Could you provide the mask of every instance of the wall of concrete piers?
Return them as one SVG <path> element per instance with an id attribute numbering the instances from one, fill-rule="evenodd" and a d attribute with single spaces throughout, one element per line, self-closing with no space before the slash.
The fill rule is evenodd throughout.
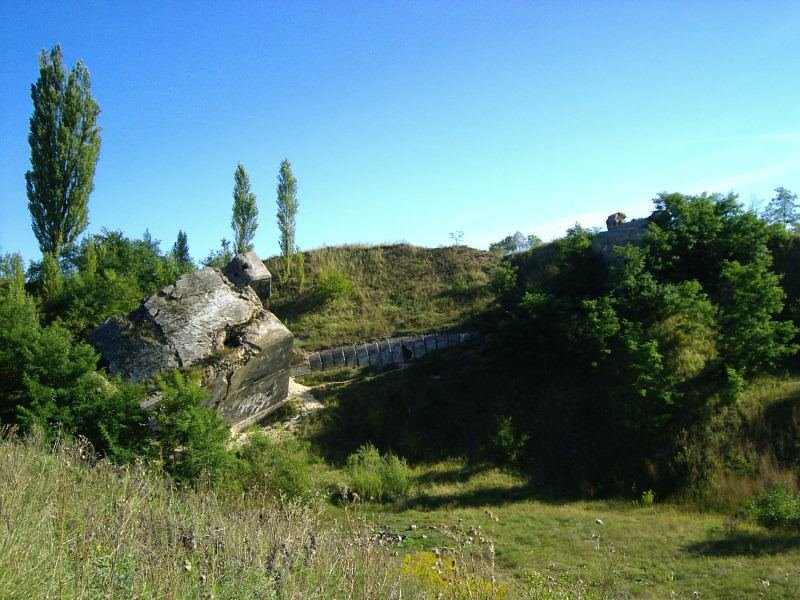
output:
<path id="1" fill-rule="evenodd" d="M 313 352 L 304 357 L 303 361 L 292 366 L 292 375 L 301 375 L 305 373 L 343 367 L 353 368 L 370 366 L 376 368 L 382 368 L 407 363 L 419 358 L 430 352 L 458 346 L 477 336 L 472 332 L 446 332 L 393 338 L 377 341 L 345 346 Z"/>

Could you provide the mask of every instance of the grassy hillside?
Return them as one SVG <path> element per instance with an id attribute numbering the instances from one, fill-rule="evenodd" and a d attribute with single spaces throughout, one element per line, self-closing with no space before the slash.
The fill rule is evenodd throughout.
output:
<path id="1" fill-rule="evenodd" d="M 303 253 L 303 276 L 296 271 L 287 279 L 284 275 L 284 264 L 280 256 L 264 261 L 274 277 L 274 291 L 269 306 L 294 333 L 299 344 L 307 348 L 319 348 L 401 334 L 410 334 L 462 327 L 471 328 L 480 327 L 480 316 L 493 305 L 494 296 L 489 285 L 500 261 L 496 255 L 462 246 L 429 249 L 399 244 L 382 246 L 348 246 L 324 248 Z"/>
<path id="2" fill-rule="evenodd" d="M 467 464 L 457 459 L 417 466 L 413 472 L 415 486 L 409 498 L 389 506 L 277 502 L 257 494 L 225 498 L 206 491 L 177 491 L 156 469 L 138 463 L 124 469 L 93 460 L 81 444 L 48 448 L 40 443 L 0 440 L 0 476 L 5 483 L 0 492 L 0 584 L 3 598 L 336 598 L 542 599 L 697 598 L 796 598 L 800 592 L 800 536 L 770 531 L 717 514 L 702 514 L 669 505 L 611 501 L 551 502 L 530 497 L 530 481 L 495 468 Z M 345 475 L 334 470 L 324 475 L 333 481 Z"/>
<path id="3" fill-rule="evenodd" d="M 84 445 L 58 446 L 51 452 L 41 443 L 0 440 L 0 549 L 0 596 L 5 599 L 54 598 L 151 598 L 156 599 L 243 598 L 391 598 L 414 597 L 414 583 L 402 582 L 398 562 L 371 537 L 372 533 L 362 519 L 343 514 L 337 524 L 325 522 L 319 504 L 276 503 L 258 494 L 224 499 L 201 491 L 179 492 L 153 468 L 138 463 L 121 469 L 104 462 L 92 465 Z"/>

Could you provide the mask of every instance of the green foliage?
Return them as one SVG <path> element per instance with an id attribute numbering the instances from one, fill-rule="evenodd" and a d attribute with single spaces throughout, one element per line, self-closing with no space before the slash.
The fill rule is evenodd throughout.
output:
<path id="1" fill-rule="evenodd" d="M 26 374 L 38 353 L 41 330 L 35 303 L 25 292 L 17 287 L 16 276 L 11 278 L 3 278 L 3 292 L 0 298 L 0 421 L 7 422 L 15 420 L 17 405 L 30 402 L 26 382 Z"/>
<path id="2" fill-rule="evenodd" d="M 296 232 L 296 216 L 299 204 L 297 197 L 297 182 L 292 172 L 291 165 L 287 158 L 281 162 L 278 176 L 277 195 L 277 221 L 279 229 L 279 246 L 284 262 L 283 280 L 288 282 L 292 271 L 291 265 L 293 256 L 296 252 L 295 236 Z"/>
<path id="3" fill-rule="evenodd" d="M 798 231 L 798 226 L 800 226 L 800 205 L 797 194 L 790 191 L 782 187 L 775 188 L 776 195 L 771 199 L 764 211 L 762 217 L 769 223 L 779 225 L 784 228 Z"/>
<path id="4" fill-rule="evenodd" d="M 58 259 L 52 253 L 44 253 L 41 268 L 41 292 L 42 298 L 46 301 L 51 301 L 56 298 L 61 292 L 64 286 L 64 279 Z"/>
<path id="5" fill-rule="evenodd" d="M 191 376 L 186 376 L 178 371 L 173 371 L 159 382 L 161 400 L 152 413 L 155 428 L 152 452 L 163 461 L 164 469 L 180 483 L 185 485 L 205 481 L 212 485 L 222 480 L 225 470 L 231 465 L 232 455 L 225 449 L 230 433 L 228 428 L 219 413 L 203 404 L 207 393 L 200 385 L 199 381 Z"/>
<path id="6" fill-rule="evenodd" d="M 59 258 L 64 248 L 72 244 L 88 225 L 88 199 L 93 187 L 93 178 L 100 148 L 99 127 L 95 124 L 101 109 L 90 94 L 90 73 L 81 60 L 67 75 L 63 68 L 61 46 L 55 45 L 49 54 L 42 50 L 39 61 L 40 71 L 38 80 L 31 88 L 33 111 L 30 121 L 31 170 L 25 173 L 29 209 L 31 214 L 33 230 L 43 254 Z"/>
<path id="7" fill-rule="evenodd" d="M 770 529 L 800 530 L 800 494 L 791 490 L 787 485 L 781 484 L 764 492 L 746 504 L 745 513 L 761 525 Z"/>
<path id="8" fill-rule="evenodd" d="M 372 444 L 365 444 L 347 458 L 347 469 L 351 479 L 352 488 L 365 500 L 380 502 L 400 500 L 408 495 L 411 484 L 411 476 L 409 468 L 404 460 L 390 453 L 382 455 Z"/>
<path id="9" fill-rule="evenodd" d="M 56 432 L 69 436 L 81 435 L 87 438 L 97 450 L 119 461 L 129 461 L 135 453 L 143 452 L 146 418 L 139 406 L 144 394 L 138 386 L 109 380 L 96 371 L 98 357 L 92 348 L 84 343 L 75 341 L 68 331 L 58 325 L 44 327 L 40 325 L 34 302 L 27 294 L 14 291 L 11 287 L 0 298 L 0 420 L 6 423 L 16 421 L 27 431 L 38 430 L 53 436 Z"/>
<path id="10" fill-rule="evenodd" d="M 541 239 L 534 235 L 525 236 L 521 232 L 517 231 L 514 235 L 510 235 L 496 243 L 490 244 L 489 251 L 500 255 L 506 255 L 518 252 L 524 252 L 540 246 L 543 243 Z"/>
<path id="11" fill-rule="evenodd" d="M 121 467 L 104 460 L 95 461 L 85 444 L 45 443 L 41 440 L 4 435 L 0 441 L 0 496 L 4 526 L 0 532 L 0 594 L 4 599 L 47 598 L 185 600 L 189 598 L 268 599 L 367 600 L 413 598 L 416 590 L 399 573 L 399 559 L 375 539 L 364 519 L 341 519 L 337 524 L 320 504 L 312 502 L 276 502 L 256 492 L 226 498 L 204 489 L 176 491 L 173 482 L 148 461 L 140 461 Z"/>
<path id="12" fill-rule="evenodd" d="M 518 267 L 505 260 L 497 270 L 492 280 L 492 289 L 498 298 L 502 300 L 510 295 L 517 285 Z"/>
<path id="13" fill-rule="evenodd" d="M 77 336 L 83 336 L 108 317 L 126 314 L 136 308 L 144 297 L 175 281 L 182 271 L 190 268 L 188 264 L 182 265 L 170 255 L 161 255 L 158 243 L 147 236 L 144 240 L 133 240 L 126 237 L 120 232 L 103 230 L 101 234 L 89 236 L 82 240 L 81 244 L 65 257 L 67 271 L 60 292 L 47 297 L 42 309 L 47 320 L 60 323 Z M 44 267 L 40 279 L 46 280 L 40 285 L 47 285 Z"/>
<path id="14" fill-rule="evenodd" d="M 522 458 L 525 447 L 529 440 L 529 433 L 520 433 L 514 425 L 511 417 L 496 417 L 496 429 L 492 440 L 492 444 L 495 458 L 499 464 L 504 464 L 513 466 L 517 466 Z"/>
<path id="15" fill-rule="evenodd" d="M 274 437 L 265 435 L 260 432 L 255 432 L 247 436 L 247 442 L 235 453 L 239 461 L 238 479 L 245 492 L 261 494 L 275 498 L 310 498 L 315 490 L 315 485 L 312 473 L 312 457 L 306 445 L 302 444 L 290 433 Z"/>
<path id="16" fill-rule="evenodd" d="M 349 277 L 341 271 L 333 268 L 329 268 L 322 271 L 317 278 L 315 284 L 315 295 L 318 301 L 322 303 L 331 302 L 348 298 L 354 294 L 355 288 Z"/>
<path id="17" fill-rule="evenodd" d="M 720 326 L 722 331 L 720 351 L 726 365 L 741 372 L 749 374 L 775 366 L 784 358 L 795 353 L 797 349 L 791 343 L 797 331 L 790 321 L 779 321 L 774 318 L 783 308 L 785 294 L 779 285 L 778 276 L 770 270 L 770 261 L 764 258 L 744 265 L 736 261 L 724 261 L 721 272 L 721 305 Z"/>
<path id="18" fill-rule="evenodd" d="M 487 280 L 486 276 L 481 270 L 475 269 L 476 270 L 458 272 L 454 275 L 450 290 L 453 295 L 461 297 L 480 292 L 487 285 Z"/>
<path id="19" fill-rule="evenodd" d="M 460 328 L 491 327 L 492 318 L 485 313 L 494 306 L 494 296 L 489 284 L 500 260 L 492 254 L 463 246 L 431 249 L 402 244 L 382 246 L 354 246 L 328 247 L 303 252 L 305 281 L 302 290 L 299 284 L 300 272 L 298 264 L 300 253 L 294 259 L 292 281 L 274 285 L 269 307 L 294 334 L 297 342 L 308 348 L 328 347 L 378 338 Z M 340 271 L 349 279 L 354 289 L 354 293 L 335 302 L 321 302 L 316 293 L 319 277 L 330 270 Z M 459 273 L 472 273 L 479 271 L 482 275 L 475 277 L 469 294 L 454 295 L 452 287 L 453 277 Z M 271 273 L 282 273 L 285 268 L 282 257 L 273 257 L 264 262 Z"/>
<path id="20" fill-rule="evenodd" d="M 221 269 L 228 265 L 234 256 L 230 246 L 230 242 L 226 239 L 222 237 L 220 248 L 217 250 L 212 250 L 206 258 L 202 261 L 203 265 Z"/>
<path id="21" fill-rule="evenodd" d="M 7 297 L 17 299 L 24 297 L 25 293 L 25 277 L 24 266 L 22 256 L 18 253 L 6 253 L 0 257 L 0 297 Z"/>
<path id="22" fill-rule="evenodd" d="M 298 249 L 291 260 L 294 262 L 295 278 L 298 290 L 302 292 L 305 285 L 306 274 L 305 261 L 305 254 Z"/>
<path id="23" fill-rule="evenodd" d="M 679 435 L 688 427 L 707 421 L 722 405 L 733 402 L 755 374 L 779 366 L 798 349 L 792 342 L 798 330 L 783 314 L 785 294 L 773 269 L 768 242 L 778 243 L 774 229 L 740 206 L 735 196 L 664 194 L 657 196 L 647 235 L 637 244 L 614 248 L 618 259 L 605 268 L 592 249 L 593 232 L 576 225 L 562 240 L 507 259 L 518 269 L 517 283 L 501 282 L 501 301 L 507 315 L 502 327 L 504 346 L 528 380 L 547 382 L 581 379 L 595 391 L 591 403 L 583 394 L 564 407 L 542 406 L 531 397 L 531 439 L 541 434 L 541 414 L 578 411 L 584 445 L 595 448 L 580 468 L 595 490 L 601 480 L 617 486 L 627 478 L 655 486 L 670 479 Z M 614 466 L 604 469 L 602 455 Z M 611 459 L 622 452 L 626 461 Z M 616 436 L 610 441 L 606 432 L 614 430 Z"/>
<path id="24" fill-rule="evenodd" d="M 651 507 L 655 504 L 655 500 L 656 494 L 653 490 L 650 489 L 643 491 L 641 496 L 640 501 L 641 506 L 646 507 Z"/>
<path id="25" fill-rule="evenodd" d="M 238 254 L 253 250 L 253 240 L 258 224 L 258 211 L 255 194 L 251 190 L 249 177 L 243 165 L 239 162 L 235 174 L 235 185 L 233 195 L 234 200 L 233 205 L 231 225 L 234 235 L 234 250 Z"/>
<path id="26" fill-rule="evenodd" d="M 179 273 L 183 274 L 194 270 L 194 262 L 190 254 L 187 235 L 183 230 L 179 230 L 176 241 L 173 246 L 171 251 L 170 256 L 177 264 L 177 268 Z"/>

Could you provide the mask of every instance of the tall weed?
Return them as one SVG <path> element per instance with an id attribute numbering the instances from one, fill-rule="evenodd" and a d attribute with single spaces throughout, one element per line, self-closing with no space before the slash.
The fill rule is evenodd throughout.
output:
<path id="1" fill-rule="evenodd" d="M 411 477 L 410 470 L 404 460 L 390 453 L 383 455 L 370 443 L 362 446 L 354 453 L 347 458 L 347 469 L 351 479 L 353 490 L 365 500 L 382 502 L 400 500 L 408 495 L 411 483 Z"/>

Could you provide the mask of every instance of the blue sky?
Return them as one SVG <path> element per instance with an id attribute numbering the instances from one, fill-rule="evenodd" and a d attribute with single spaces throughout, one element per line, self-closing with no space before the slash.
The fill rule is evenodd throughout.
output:
<path id="1" fill-rule="evenodd" d="M 91 71 L 93 95 L 101 106 L 102 147 L 90 203 L 90 232 L 117 228 L 136 238 L 147 229 L 169 249 L 180 229 L 186 230 L 192 255 L 199 259 L 229 237 L 234 172 L 238 161 L 248 170 L 261 213 L 254 247 L 262 257 L 278 253 L 275 207 L 276 176 L 281 159 L 289 158 L 298 181 L 297 243 L 303 250 L 324 245 L 405 241 L 427 247 L 450 244 L 450 234 L 461 230 L 466 244 L 481 248 L 517 230 L 551 240 L 577 221 L 586 227 L 602 226 L 606 215 L 619 210 L 633 217 L 646 215 L 657 192 L 737 191 L 745 204 L 771 199 L 777 185 L 800 191 L 800 2 L 504 2 L 391 2 L 55 2 L 0 1 L 0 251 L 20 251 L 27 260 L 40 257 L 27 209 L 24 174 L 29 167 L 28 120 L 31 112 L 30 87 L 38 76 L 38 52 L 61 42 L 68 67 L 81 57 Z"/>

